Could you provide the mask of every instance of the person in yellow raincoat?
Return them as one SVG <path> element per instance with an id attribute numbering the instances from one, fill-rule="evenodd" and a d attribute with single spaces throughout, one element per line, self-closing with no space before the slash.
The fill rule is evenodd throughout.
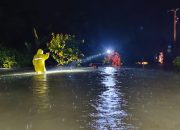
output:
<path id="1" fill-rule="evenodd" d="M 49 53 L 43 54 L 43 50 L 42 49 L 38 49 L 37 53 L 33 58 L 33 62 L 32 60 L 34 67 L 34 68 L 37 74 L 42 74 L 46 72 L 45 63 L 45 59 L 46 61 L 49 57 Z"/>

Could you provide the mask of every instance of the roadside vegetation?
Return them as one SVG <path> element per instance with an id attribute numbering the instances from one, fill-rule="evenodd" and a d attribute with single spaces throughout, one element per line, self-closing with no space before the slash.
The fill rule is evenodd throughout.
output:
<path id="1" fill-rule="evenodd" d="M 175 58 L 173 62 L 173 65 L 176 66 L 180 67 L 180 56 L 179 56 Z"/>
<path id="2" fill-rule="evenodd" d="M 76 62 L 77 65 L 80 61 L 80 59 L 83 55 L 83 54 L 80 50 L 81 45 L 85 42 L 75 37 L 75 35 L 65 34 L 56 34 L 52 33 L 51 37 L 39 38 L 37 34 L 35 29 L 34 28 L 34 33 L 35 39 L 33 43 L 25 42 L 24 47 L 22 50 L 23 51 L 18 51 L 15 49 L 11 49 L 13 48 L 6 47 L 1 44 L 0 45 L 0 68 L 9 68 L 24 67 L 28 67 L 32 66 L 32 59 L 37 50 L 41 48 L 47 52 L 50 52 L 50 57 L 56 65 L 63 65 L 61 66 L 67 65 L 73 62 Z"/>

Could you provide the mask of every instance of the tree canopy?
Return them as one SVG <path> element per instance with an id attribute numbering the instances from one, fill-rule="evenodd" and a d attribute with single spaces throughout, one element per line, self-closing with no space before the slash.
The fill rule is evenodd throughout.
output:
<path id="1" fill-rule="evenodd" d="M 50 42 L 48 44 L 48 48 L 50 51 L 53 58 L 58 64 L 59 65 L 66 65 L 73 61 L 79 61 L 81 56 L 82 56 L 82 54 L 79 48 L 80 48 L 80 44 L 83 43 L 81 40 L 76 39 L 75 35 L 63 34 L 56 34 L 52 33 L 52 36 Z"/>

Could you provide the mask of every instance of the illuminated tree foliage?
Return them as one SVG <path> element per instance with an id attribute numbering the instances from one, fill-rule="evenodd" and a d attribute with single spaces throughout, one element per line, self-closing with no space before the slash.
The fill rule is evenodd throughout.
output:
<path id="1" fill-rule="evenodd" d="M 82 54 L 79 49 L 80 45 L 83 42 L 81 41 L 76 39 L 74 35 L 70 35 L 66 34 L 65 35 L 61 34 L 56 34 L 52 33 L 52 37 L 50 42 L 48 44 L 48 49 L 49 49 L 54 60 L 58 62 L 58 65 L 66 65 L 73 61 L 79 61 Z"/>

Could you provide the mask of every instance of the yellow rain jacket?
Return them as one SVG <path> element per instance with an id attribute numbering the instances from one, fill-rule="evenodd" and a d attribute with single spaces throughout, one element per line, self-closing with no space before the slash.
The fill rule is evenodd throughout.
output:
<path id="1" fill-rule="evenodd" d="M 49 57 L 49 54 L 48 53 L 44 54 L 43 55 L 43 50 L 42 49 L 38 49 L 37 53 L 34 57 L 32 63 L 33 61 L 34 68 L 37 74 L 42 74 L 46 72 L 45 63 L 45 59 L 46 61 Z"/>

